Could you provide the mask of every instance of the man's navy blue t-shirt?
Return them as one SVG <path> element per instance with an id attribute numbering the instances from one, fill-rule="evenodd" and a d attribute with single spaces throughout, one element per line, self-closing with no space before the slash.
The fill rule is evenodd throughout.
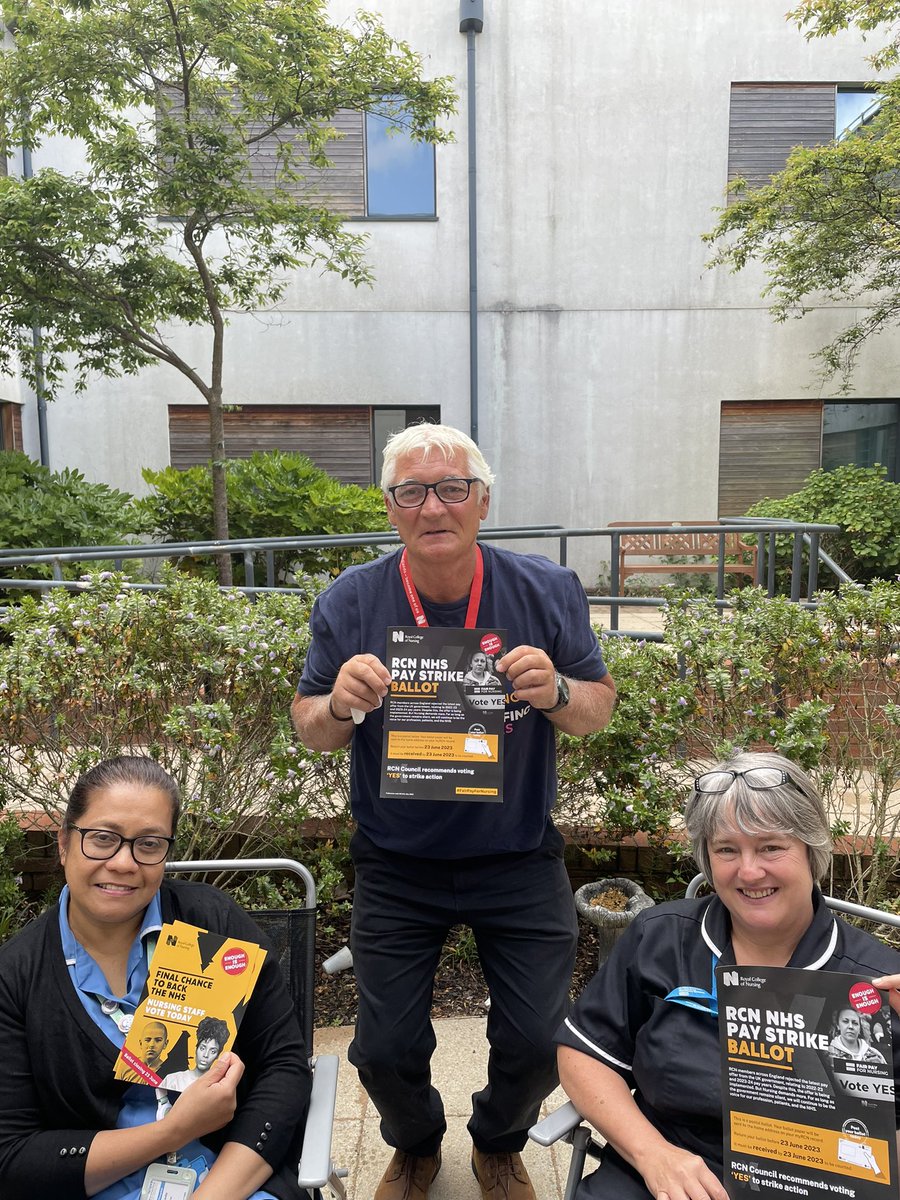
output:
<path id="1" fill-rule="evenodd" d="M 551 722 L 525 702 L 507 696 L 505 713 L 504 790 L 503 802 L 408 800 L 380 798 L 383 708 L 370 713 L 354 733 L 351 758 L 351 809 L 359 828 L 381 848 L 422 857 L 448 859 L 533 850 L 542 842 L 556 795 L 555 731 Z M 529 644 L 545 650 L 561 674 L 577 679 L 597 680 L 607 674 L 583 589 L 575 573 L 539 556 L 519 554 L 483 545 L 484 580 L 477 627 L 508 630 L 507 649 Z M 300 695 L 329 694 L 342 664 L 354 655 L 369 653 L 385 661 L 387 628 L 414 624 L 399 572 L 399 550 L 376 561 L 347 569 L 316 601 L 311 618 L 312 639 L 298 687 Z M 435 604 L 422 599 L 429 626 L 463 627 L 468 598 L 452 604 Z"/>

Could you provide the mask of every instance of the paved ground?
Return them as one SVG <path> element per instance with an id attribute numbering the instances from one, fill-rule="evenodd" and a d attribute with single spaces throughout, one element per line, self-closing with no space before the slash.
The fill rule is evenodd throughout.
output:
<path id="1" fill-rule="evenodd" d="M 664 625 L 663 611 L 659 607 L 642 605 L 633 607 L 620 607 L 618 629 L 624 630 L 644 632 L 662 632 Z M 605 629 L 610 628 L 610 610 L 608 606 L 591 605 L 591 620 L 595 626 Z"/>
<path id="2" fill-rule="evenodd" d="M 429 1200 L 480 1200 L 480 1193 L 469 1164 L 471 1145 L 465 1126 L 471 1111 L 471 1094 L 484 1085 L 488 1050 L 483 1017 L 436 1020 L 437 1048 L 432 1063 L 434 1081 L 443 1096 L 449 1127 L 443 1142 L 443 1166 L 430 1192 Z M 315 1053 L 338 1053 L 340 1064 L 333 1156 L 339 1165 L 348 1167 L 350 1173 L 346 1181 L 348 1200 L 370 1200 L 391 1153 L 380 1138 L 378 1117 L 345 1054 L 353 1033 L 351 1027 L 317 1029 L 314 1044 Z M 523 1154 L 539 1200 L 561 1200 L 571 1151 L 566 1144 L 545 1150 L 529 1142 Z M 547 1110 L 558 1107 L 566 1099 L 559 1090 L 547 1101 Z"/>

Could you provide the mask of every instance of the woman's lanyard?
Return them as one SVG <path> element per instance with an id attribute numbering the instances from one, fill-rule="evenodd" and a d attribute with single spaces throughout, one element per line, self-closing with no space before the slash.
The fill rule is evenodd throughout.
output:
<path id="1" fill-rule="evenodd" d="M 101 1012 L 112 1020 L 120 1032 L 127 1035 L 133 1023 L 134 1013 L 129 1013 L 122 1009 L 120 1000 L 106 998 L 96 993 L 88 993 L 99 1005 Z M 157 941 L 157 936 L 153 934 L 147 938 L 144 944 L 144 954 L 148 969 Z"/>
<path id="2" fill-rule="evenodd" d="M 718 1006 L 716 973 L 716 967 L 720 959 L 714 952 L 711 957 L 711 980 L 710 991 L 688 985 L 676 987 L 665 996 L 664 1000 L 680 1004 L 714 1016 L 718 1016 Z"/>
<path id="3" fill-rule="evenodd" d="M 470 629 L 476 627 L 482 592 L 484 569 L 482 552 L 479 545 L 475 545 L 476 558 L 475 571 L 470 590 L 464 628 Z M 398 565 L 403 585 L 417 627 L 428 627 L 428 621 L 410 572 L 407 559 L 407 550 L 405 546 Z"/>

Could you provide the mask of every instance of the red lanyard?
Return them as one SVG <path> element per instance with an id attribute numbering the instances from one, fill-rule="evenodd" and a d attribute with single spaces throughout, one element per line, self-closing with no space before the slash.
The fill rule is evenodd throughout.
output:
<path id="1" fill-rule="evenodd" d="M 481 598 L 484 571 L 483 564 L 483 557 L 480 546 L 475 545 L 476 562 L 474 575 L 470 591 L 464 628 L 476 628 Z M 428 627 L 428 621 L 409 570 L 407 558 L 407 551 L 405 546 L 398 565 L 403 585 L 417 627 Z"/>

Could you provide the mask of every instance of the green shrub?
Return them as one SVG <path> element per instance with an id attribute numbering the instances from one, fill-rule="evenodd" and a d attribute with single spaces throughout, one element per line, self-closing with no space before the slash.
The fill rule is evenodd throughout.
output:
<path id="1" fill-rule="evenodd" d="M 684 744 L 695 704 L 692 684 L 679 678 L 677 657 L 667 645 L 603 636 L 603 654 L 619 692 L 615 712 L 609 727 L 583 738 L 561 737 L 559 765 L 560 792 L 556 818 L 568 826 L 601 825 L 610 836 L 619 837 L 641 832 L 667 838 L 672 816 L 681 807 L 685 766 Z"/>
<path id="2" fill-rule="evenodd" d="M 314 755 L 297 746 L 290 727 L 289 706 L 308 640 L 309 596 L 269 593 L 252 603 L 240 593 L 166 570 L 167 589 L 153 594 L 137 592 L 122 575 L 103 572 L 91 578 L 84 591 L 26 598 L 0 617 L 6 635 L 0 649 L 0 808 L 45 813 L 56 819 L 76 775 L 101 759 L 121 753 L 149 753 L 178 779 L 185 803 L 176 854 L 184 858 L 272 854 L 308 816 L 341 812 L 345 797 L 343 755 Z"/>
<path id="3" fill-rule="evenodd" d="M 0 943 L 17 933 L 34 914 L 32 906 L 24 902 L 20 887 L 20 879 L 16 872 L 18 864 L 23 861 L 26 851 L 26 837 L 18 821 L 8 814 L 0 814 Z"/>
<path id="4" fill-rule="evenodd" d="M 378 532 L 390 529 L 379 489 L 341 484 L 300 454 L 276 452 L 256 453 L 245 459 L 231 459 L 226 464 L 230 531 L 233 539 L 246 539 Z M 139 500 L 138 506 L 146 526 L 163 539 L 180 542 L 211 539 L 212 482 L 206 465 L 183 471 L 170 467 L 157 471 L 145 469 L 142 476 L 154 489 L 154 494 Z M 292 573 L 337 575 L 346 565 L 376 557 L 377 548 L 354 547 L 276 554 L 276 569 L 279 582 L 285 582 Z M 208 565 L 211 576 L 215 567 Z"/>
<path id="5" fill-rule="evenodd" d="M 347 755 L 309 753 L 297 744 L 289 725 L 289 705 L 308 640 L 309 595 L 267 593 L 253 604 L 239 593 L 166 569 L 164 591 L 141 594 L 120 574 L 95 573 L 79 592 L 27 598 L 0 616 L 0 729 L 0 809 L 47 813 L 55 818 L 76 775 L 103 757 L 123 752 L 150 753 L 178 778 L 185 800 L 185 816 L 176 853 L 181 857 L 273 855 L 306 858 L 307 819 L 328 817 L 332 840 L 318 855 L 324 898 L 339 909 L 346 903 Z M 616 837 L 639 832 L 672 845 L 693 773 L 737 747 L 773 747 L 808 768 L 823 793 L 836 833 L 847 835 L 852 897 L 877 906 L 890 897 L 900 828 L 900 584 L 878 583 L 867 593 L 855 587 L 821 597 L 817 612 L 750 588 L 733 594 L 730 613 L 694 596 L 672 596 L 662 644 L 603 636 L 604 652 L 620 696 L 610 727 L 583 739 L 561 737 L 559 821 L 566 826 L 598 828 Z M 264 880 L 252 889 L 265 899 L 276 893 Z M 4 882 L 0 875 L 0 938 L 3 926 Z"/>
<path id="6" fill-rule="evenodd" d="M 900 584 L 881 582 L 866 592 L 854 587 L 823 595 L 816 612 L 751 587 L 732 594 L 733 610 L 722 614 L 711 600 L 688 595 L 674 597 L 666 611 L 665 642 L 644 644 L 603 636 L 604 653 L 620 697 L 609 727 L 584 739 L 561 738 L 559 819 L 564 825 L 597 828 L 614 837 L 641 832 L 678 850 L 672 839 L 694 774 L 739 748 L 773 748 L 808 769 L 820 789 L 836 835 L 844 836 L 850 871 L 849 896 L 867 904 L 882 905 L 893 892 L 900 821 Z"/>
<path id="7" fill-rule="evenodd" d="M 693 719 L 689 735 L 691 764 L 722 758 L 737 749 L 759 745 L 775 748 L 808 769 L 817 765 L 827 747 L 826 727 L 831 707 L 829 696 L 846 666 L 846 656 L 834 644 L 827 628 L 814 612 L 780 597 L 768 598 L 761 589 L 747 588 L 731 594 L 732 610 L 723 617 L 710 599 L 698 602 L 685 594 L 666 609 L 666 641 L 680 657 L 682 671 L 692 690 Z"/>
<path id="8" fill-rule="evenodd" d="M 834 717 L 829 724 L 828 744 L 815 770 L 836 826 L 843 835 L 850 860 L 854 891 L 864 902 L 880 906 L 896 889 L 896 872 L 900 834 L 900 614 L 900 585 L 876 582 L 868 592 L 846 587 L 838 596 L 823 595 L 819 615 L 839 664 L 828 698 L 834 707 Z"/>
<path id="9" fill-rule="evenodd" d="M 2 451 L 0 455 L 0 547 L 29 549 L 43 547 L 105 545 L 121 544 L 141 529 L 141 520 L 132 497 L 102 484 L 88 482 L 79 472 L 67 469 L 55 473 L 18 452 Z M 28 568 L 28 577 L 50 577 L 52 569 L 48 566 Z M 84 568 L 76 564 L 66 569 L 67 577 L 75 578 Z M 25 571 L 16 571 L 14 576 L 19 577 Z"/>
<path id="10" fill-rule="evenodd" d="M 780 500 L 764 499 L 750 508 L 747 515 L 841 525 L 842 533 L 823 535 L 822 546 L 853 579 L 864 584 L 877 579 L 891 579 L 900 571 L 900 484 L 888 481 L 886 468 L 879 465 L 870 468 L 847 465 L 829 471 L 817 470 L 810 475 L 801 490 Z M 790 567 L 792 539 L 779 537 L 777 565 L 783 575 Z M 820 582 L 828 587 L 827 572 L 822 572 Z"/>

